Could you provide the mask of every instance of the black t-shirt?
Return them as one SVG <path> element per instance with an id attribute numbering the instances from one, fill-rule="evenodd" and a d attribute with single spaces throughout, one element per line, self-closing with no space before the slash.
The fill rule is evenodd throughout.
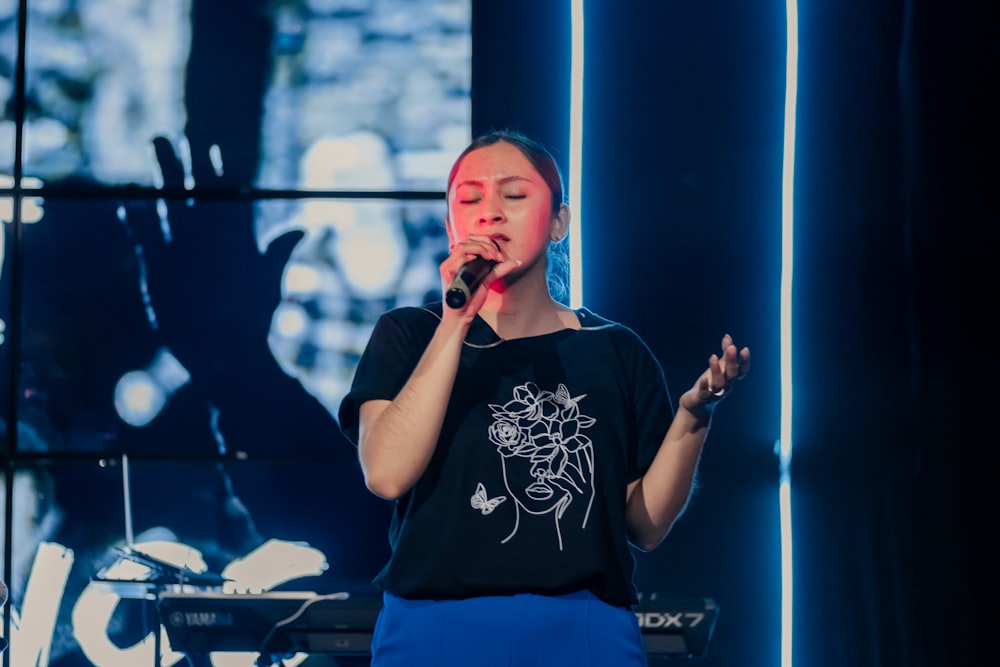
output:
<path id="1" fill-rule="evenodd" d="M 389 531 L 393 555 L 374 583 L 399 597 L 415 599 L 447 599 L 522 593 L 558 594 L 587 589 L 611 604 L 626 606 L 636 603 L 633 556 L 628 548 L 624 521 L 627 484 L 641 476 L 650 464 L 674 415 L 661 367 L 646 345 L 632 330 L 580 308 L 581 330 L 568 329 L 529 338 L 501 340 L 482 318 L 476 318 L 467 335 L 441 435 L 427 470 L 408 493 L 397 500 Z M 340 426 L 353 442 L 358 442 L 358 407 L 368 399 L 393 399 L 407 381 L 440 321 L 441 303 L 395 309 L 379 317 L 357 370 L 351 390 L 340 406 Z"/>

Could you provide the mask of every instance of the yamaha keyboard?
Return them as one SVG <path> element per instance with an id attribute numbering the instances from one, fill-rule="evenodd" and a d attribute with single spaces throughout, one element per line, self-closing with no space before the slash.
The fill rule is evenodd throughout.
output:
<path id="1" fill-rule="evenodd" d="M 381 605 L 381 597 L 377 595 L 356 597 L 341 593 L 324 595 L 313 592 L 270 592 L 258 594 L 199 592 L 161 592 L 158 598 L 157 609 L 173 650 L 195 654 L 215 652 L 256 652 L 267 655 L 305 653 L 347 656 L 365 656 L 370 654 L 372 634 Z M 641 628 L 649 658 L 704 657 L 716 621 L 718 606 L 713 598 L 662 597 L 644 594 L 634 609 Z"/>
<path id="2" fill-rule="evenodd" d="M 369 655 L 371 647 L 371 638 L 377 616 L 381 608 L 381 598 L 369 596 L 357 598 L 343 594 L 322 595 L 312 592 L 271 592 L 259 594 L 236 594 L 216 592 L 165 592 L 158 595 L 157 610 L 173 650 L 198 654 L 213 652 L 256 652 L 273 655 L 301 652 L 352 656 Z"/>
<path id="3" fill-rule="evenodd" d="M 649 658 L 704 657 L 715 626 L 719 609 L 716 600 L 710 597 L 665 597 L 653 594 L 640 594 L 640 601 L 634 608 L 642 633 Z"/>

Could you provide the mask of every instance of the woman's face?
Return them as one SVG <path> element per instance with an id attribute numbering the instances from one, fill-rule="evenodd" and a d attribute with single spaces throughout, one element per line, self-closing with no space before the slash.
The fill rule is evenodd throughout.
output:
<path id="1" fill-rule="evenodd" d="M 448 234 L 452 244 L 460 242 L 473 234 L 488 236 L 497 243 L 508 258 L 523 261 L 522 272 L 540 263 L 544 269 L 544 258 L 552 235 L 564 233 L 557 228 L 561 224 L 561 217 L 552 213 L 552 193 L 542 177 L 517 147 L 502 141 L 468 153 L 460 163 L 448 193 Z"/>

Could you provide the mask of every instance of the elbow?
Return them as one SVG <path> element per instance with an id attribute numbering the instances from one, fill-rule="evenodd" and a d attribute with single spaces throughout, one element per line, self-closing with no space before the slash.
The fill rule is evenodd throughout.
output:
<path id="1" fill-rule="evenodd" d="M 366 487 L 370 492 L 379 497 L 388 500 L 396 500 L 403 496 L 409 490 L 412 485 L 402 483 L 397 476 L 383 473 L 379 474 L 367 467 L 363 467 L 364 479 Z"/>
<path id="2" fill-rule="evenodd" d="M 682 512 L 668 512 L 655 518 L 643 510 L 643 512 L 627 521 L 628 539 L 631 545 L 643 552 L 651 552 L 658 548 L 666 539 Z"/>
<path id="3" fill-rule="evenodd" d="M 659 535 L 631 535 L 629 539 L 630 544 L 638 550 L 645 553 L 652 552 L 662 544 L 666 536 L 666 533 Z"/>
<path id="4" fill-rule="evenodd" d="M 628 498 L 626 510 L 626 527 L 628 540 L 631 545 L 642 552 L 651 552 L 661 545 L 686 507 L 686 499 L 678 503 L 666 499 L 649 501 L 643 487 L 637 484 Z"/>
<path id="5" fill-rule="evenodd" d="M 394 469 L 372 453 L 363 443 L 359 448 L 359 461 L 365 485 L 370 492 L 378 497 L 388 500 L 395 500 L 402 496 L 409 487 L 404 487 L 399 481 L 399 476 L 395 474 Z"/>
<path id="6" fill-rule="evenodd" d="M 385 500 L 392 501 L 396 501 L 405 494 L 405 491 L 399 490 L 398 487 L 388 487 L 374 486 L 370 484 L 366 484 L 368 490 L 376 496 Z"/>
<path id="7" fill-rule="evenodd" d="M 370 492 L 379 497 L 388 500 L 396 500 L 402 496 L 406 490 L 400 485 L 392 482 L 392 480 L 375 478 L 365 475 L 365 486 Z"/>
<path id="8" fill-rule="evenodd" d="M 422 473 L 422 468 L 404 453 L 389 451 L 362 440 L 359 449 L 359 461 L 366 487 L 374 495 L 387 500 L 396 500 L 408 493 Z"/>

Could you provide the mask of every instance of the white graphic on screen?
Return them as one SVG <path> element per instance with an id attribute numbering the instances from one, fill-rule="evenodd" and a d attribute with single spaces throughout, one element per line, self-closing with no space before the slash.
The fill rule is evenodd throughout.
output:
<path id="1" fill-rule="evenodd" d="M 523 515 L 551 518 L 561 552 L 563 545 L 561 521 L 572 503 L 585 503 L 580 529 L 586 528 L 594 493 L 593 443 L 583 432 L 597 421 L 580 412 L 579 403 L 587 394 L 571 397 L 567 388 L 561 383 L 555 392 L 542 390 L 532 382 L 515 387 L 512 400 L 503 405 L 490 404 L 494 420 L 489 429 L 489 437 L 501 456 L 505 485 L 516 506 L 515 522 L 512 531 L 501 543 L 506 543 L 518 533 Z"/>

